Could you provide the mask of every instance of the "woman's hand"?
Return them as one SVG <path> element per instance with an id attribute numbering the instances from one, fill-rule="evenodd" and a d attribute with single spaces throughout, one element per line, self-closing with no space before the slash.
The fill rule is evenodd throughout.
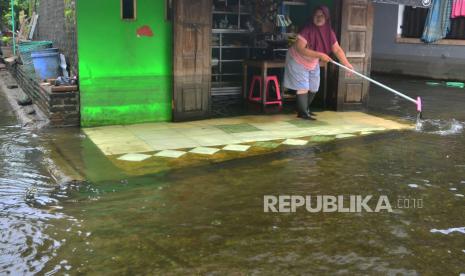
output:
<path id="1" fill-rule="evenodd" d="M 348 61 L 342 64 L 344 65 L 344 66 L 352 70 L 354 70 L 354 68 Z M 346 72 L 346 77 L 352 77 L 354 74 L 351 72 Z"/>
<path id="2" fill-rule="evenodd" d="M 348 62 L 344 63 L 343 65 L 352 70 L 354 70 L 354 67 L 352 66 L 353 65 Z"/>
<path id="3" fill-rule="evenodd" d="M 327 54 L 321 53 L 320 52 L 320 56 L 319 59 L 324 62 L 327 63 L 332 61 L 331 56 L 330 58 Z"/>

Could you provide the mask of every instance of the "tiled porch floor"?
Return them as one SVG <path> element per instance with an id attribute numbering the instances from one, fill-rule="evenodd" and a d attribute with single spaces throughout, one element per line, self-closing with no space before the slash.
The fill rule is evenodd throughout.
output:
<path id="1" fill-rule="evenodd" d="M 301 137 L 324 136 L 335 136 L 335 138 L 347 138 L 353 135 L 365 135 L 381 131 L 413 128 L 411 125 L 405 124 L 359 112 L 346 112 L 342 113 L 327 111 L 317 113 L 317 121 L 307 121 L 296 119 L 294 115 L 285 115 L 247 116 L 180 123 L 152 123 L 124 126 L 114 126 L 89 128 L 83 130 L 105 155 L 119 155 L 143 153 L 158 153 L 154 156 L 179 158 L 186 152 L 193 154 L 213 154 L 222 150 L 248 151 L 248 147 L 234 147 L 238 145 L 259 142 L 275 141 L 280 144 L 285 140 L 292 139 L 286 144 L 306 144 L 302 142 L 292 141 Z"/>

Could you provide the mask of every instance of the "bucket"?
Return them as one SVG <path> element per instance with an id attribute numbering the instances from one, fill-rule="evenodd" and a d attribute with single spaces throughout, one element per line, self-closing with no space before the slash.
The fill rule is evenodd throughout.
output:
<path id="1" fill-rule="evenodd" d="M 39 51 L 45 49 L 52 48 L 52 44 L 53 45 L 51 41 L 30 41 L 28 42 L 20 42 L 18 46 L 18 49 L 21 60 L 23 64 L 32 64 L 31 52 Z"/>
<path id="2" fill-rule="evenodd" d="M 37 50 L 32 52 L 31 55 L 33 54 L 44 53 L 58 53 L 59 51 L 59 49 L 57 48 L 47 48 L 49 49 L 45 49 Z"/>
<path id="3" fill-rule="evenodd" d="M 31 55 L 35 71 L 38 78 L 42 80 L 52 78 L 56 78 L 59 74 L 59 67 L 60 61 L 58 49 L 55 50 L 51 49 L 50 50 L 34 52 Z"/>

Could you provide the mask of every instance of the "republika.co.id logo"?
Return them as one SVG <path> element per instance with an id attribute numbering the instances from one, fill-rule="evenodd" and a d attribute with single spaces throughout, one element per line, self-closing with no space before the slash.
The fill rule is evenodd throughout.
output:
<path id="1" fill-rule="evenodd" d="M 325 195 L 312 196 L 286 195 L 275 196 L 271 195 L 265 195 L 263 205 L 265 213 L 295 213 L 299 209 L 304 209 L 310 213 L 333 213 L 337 212 L 342 213 L 358 213 L 365 212 L 370 213 L 389 212 L 393 212 L 393 209 L 410 209 L 423 208 L 423 199 L 419 199 L 406 197 L 399 197 L 396 201 L 391 201 L 388 196 L 384 195 L 377 197 L 370 195 L 366 196 L 358 195 L 352 195 L 348 196 L 340 195 L 339 196 Z"/>

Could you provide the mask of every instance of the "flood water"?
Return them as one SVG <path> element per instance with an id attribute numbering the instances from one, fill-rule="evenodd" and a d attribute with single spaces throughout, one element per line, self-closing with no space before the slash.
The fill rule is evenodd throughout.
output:
<path id="1" fill-rule="evenodd" d="M 465 141 L 463 129 L 465 118 L 465 90 L 442 87 L 428 87 L 423 80 L 399 79 L 379 77 L 399 90 L 424 97 L 425 107 L 424 120 L 415 131 L 390 132 L 318 144 L 255 157 L 168 171 L 160 174 L 141 177 L 118 176 L 107 163 L 100 166 L 83 166 L 79 170 L 89 177 L 88 182 L 79 184 L 63 184 L 56 188 L 42 165 L 41 145 L 52 140 L 57 133 L 39 133 L 35 135 L 19 126 L 1 98 L 0 137 L 0 218 L 1 222 L 0 249 L 0 273 L 84 274 L 103 275 L 111 274 L 144 275 L 165 274 L 252 275 L 313 274 L 369 274 L 412 275 L 426 274 L 457 275 L 465 272 Z M 421 200 L 422 208 L 394 208 L 394 212 L 368 213 L 310 213 L 301 208 L 295 213 L 263 213 L 263 195 L 362 195 L 387 196 L 394 204 L 400 199 Z M 370 112 L 415 120 L 415 106 L 374 87 L 370 99 Z M 89 151 L 88 140 L 77 132 L 68 141 L 69 147 L 90 164 L 97 164 L 98 151 Z"/>
<path id="2" fill-rule="evenodd" d="M 15 274 L 30 274 L 42 271 L 48 262 L 53 260 L 57 255 L 57 251 L 65 238 L 58 237 L 50 232 L 56 222 L 61 221 L 71 222 L 70 217 L 60 212 L 59 192 L 53 198 L 50 194 L 56 190 L 56 186 L 43 166 L 44 158 L 40 137 L 32 131 L 25 129 L 19 124 L 6 99 L 0 94 L 0 274 L 10 273 Z"/>

